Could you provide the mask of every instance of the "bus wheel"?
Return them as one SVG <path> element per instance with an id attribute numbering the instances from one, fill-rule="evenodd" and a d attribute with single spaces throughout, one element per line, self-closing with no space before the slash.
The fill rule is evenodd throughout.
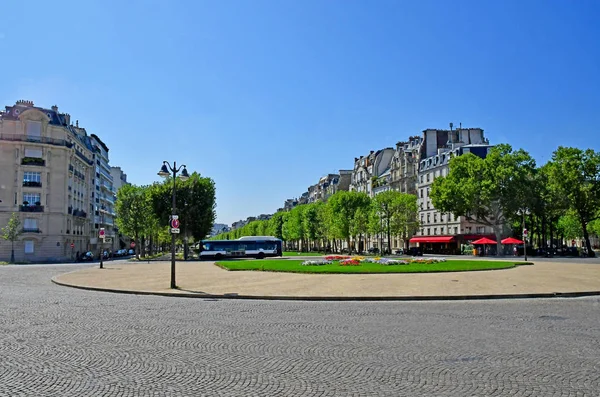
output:
<path id="1" fill-rule="evenodd" d="M 216 260 L 221 260 L 223 257 L 223 255 L 219 253 L 220 254 L 216 254 L 215 257 Z"/>
<path id="2" fill-rule="evenodd" d="M 265 258 L 265 254 L 262 252 L 260 252 L 257 256 L 258 259 L 263 259 Z"/>

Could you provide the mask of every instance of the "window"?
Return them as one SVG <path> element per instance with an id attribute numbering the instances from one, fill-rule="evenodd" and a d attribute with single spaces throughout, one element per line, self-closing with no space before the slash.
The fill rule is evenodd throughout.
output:
<path id="1" fill-rule="evenodd" d="M 429 197 L 430 195 L 430 190 L 431 189 L 427 188 L 426 195 L 426 197 Z"/>
<path id="2" fill-rule="evenodd" d="M 27 254 L 33 254 L 34 252 L 34 242 L 31 240 L 25 240 L 24 243 L 24 253 Z"/>
<path id="3" fill-rule="evenodd" d="M 430 182 L 430 173 L 428 173 L 427 172 L 426 177 L 427 182 Z"/>
<path id="4" fill-rule="evenodd" d="M 430 235 L 431 235 L 431 228 L 427 228 L 427 234 Z"/>
<path id="5" fill-rule="evenodd" d="M 433 219 L 434 217 L 434 223 L 438 222 L 437 221 L 437 213 L 434 213 Z"/>
<path id="6" fill-rule="evenodd" d="M 442 234 L 443 236 L 444 232 L 444 227 L 441 227 L 440 230 L 440 234 Z"/>
<path id="7" fill-rule="evenodd" d="M 30 138 L 40 138 L 41 136 L 41 122 L 37 121 L 28 121 L 26 124 L 26 135 Z"/>
<path id="8" fill-rule="evenodd" d="M 420 183 L 423 183 L 424 179 L 423 181 L 423 175 L 421 175 L 420 178 Z"/>
<path id="9" fill-rule="evenodd" d="M 26 182 L 36 182 L 40 183 L 41 181 L 41 173 L 39 172 L 30 172 L 26 171 L 28 172 L 24 172 L 23 181 Z"/>
<path id="10" fill-rule="evenodd" d="M 432 214 L 427 214 L 427 223 L 430 223 L 431 215 Z"/>
<path id="11" fill-rule="evenodd" d="M 25 149 L 24 153 L 25 157 L 38 158 L 42 158 L 42 149 L 26 148 Z"/>
<path id="12" fill-rule="evenodd" d="M 421 223 L 424 223 L 424 216 L 422 213 L 420 217 Z"/>
<path id="13" fill-rule="evenodd" d="M 39 203 L 41 200 L 41 195 L 38 193 L 23 193 L 23 198 L 24 206 L 26 201 L 28 205 L 32 206 L 34 205 L 38 205 L 35 203 Z"/>
<path id="14" fill-rule="evenodd" d="M 458 227 L 454 227 L 454 234 L 458 234 Z"/>
<path id="15" fill-rule="evenodd" d="M 479 227 L 477 227 L 477 233 L 480 234 L 484 234 L 485 232 L 485 227 L 481 226 Z"/>
<path id="16" fill-rule="evenodd" d="M 423 189 L 420 189 L 420 197 L 423 198 Z"/>
<path id="17" fill-rule="evenodd" d="M 23 225 L 24 229 L 36 229 L 38 228 L 37 219 L 27 218 L 26 218 Z"/>
<path id="18" fill-rule="evenodd" d="M 437 235 L 437 228 L 434 228 L 434 233 L 432 234 Z"/>

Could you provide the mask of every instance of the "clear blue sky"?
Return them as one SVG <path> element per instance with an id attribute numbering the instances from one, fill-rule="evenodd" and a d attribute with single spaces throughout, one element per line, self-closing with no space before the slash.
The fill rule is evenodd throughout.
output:
<path id="1" fill-rule="evenodd" d="M 217 182 L 217 221 L 227 223 L 256 214 L 274 212 L 288 198 L 297 196 L 324 174 L 352 167 L 354 157 L 385 147 L 427 128 L 446 128 L 449 122 L 483 128 L 492 143 L 506 142 L 529 151 L 540 162 L 546 162 L 557 145 L 600 148 L 600 2 L 595 0 L 485 1 L 284 0 L 146 1 L 30 1 L 6 1 L 0 13 L 0 100 L 3 107 L 23 98 L 48 107 L 55 104 L 108 143 L 112 164 L 122 166 L 134 184 L 152 183 L 163 160 L 177 160 Z"/>

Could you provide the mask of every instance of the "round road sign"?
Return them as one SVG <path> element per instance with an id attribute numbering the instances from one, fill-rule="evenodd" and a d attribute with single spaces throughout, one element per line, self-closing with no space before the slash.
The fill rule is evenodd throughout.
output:
<path id="1" fill-rule="evenodd" d="M 180 225 L 179 221 L 178 219 L 175 219 L 171 220 L 171 227 L 175 229 L 178 229 Z"/>
<path id="2" fill-rule="evenodd" d="M 133 248 L 136 246 L 135 242 L 131 242 L 130 247 Z"/>
<path id="3" fill-rule="evenodd" d="M 70 246 L 72 248 L 74 248 L 75 244 L 74 246 L 74 243 L 71 243 Z"/>

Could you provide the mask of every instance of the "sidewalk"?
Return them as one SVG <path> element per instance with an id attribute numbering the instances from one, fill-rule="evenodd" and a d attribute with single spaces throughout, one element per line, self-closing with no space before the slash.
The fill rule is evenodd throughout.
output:
<path id="1" fill-rule="evenodd" d="M 80 288 L 119 292 L 197 297 L 228 297 L 270 299 L 451 299 L 552 296 L 557 295 L 589 295 L 600 294 L 600 265 L 592 263 L 566 262 L 540 262 L 532 265 L 503 270 L 420 274 L 306 274 L 242 271 L 227 271 L 216 266 L 211 262 L 176 262 L 178 291 L 169 289 L 170 262 L 134 263 L 107 263 L 104 270 L 96 266 L 54 277 L 52 281 L 58 284 Z"/>

